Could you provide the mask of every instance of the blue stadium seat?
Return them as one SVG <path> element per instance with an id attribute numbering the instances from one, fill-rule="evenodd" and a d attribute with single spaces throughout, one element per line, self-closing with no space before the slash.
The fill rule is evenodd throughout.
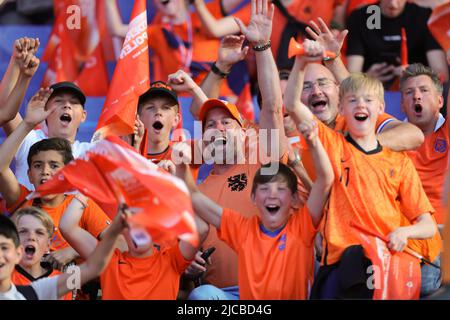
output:
<path id="1" fill-rule="evenodd" d="M 385 112 L 393 116 L 399 120 L 403 121 L 406 117 L 406 115 L 401 111 L 400 100 L 400 92 L 396 91 L 385 91 Z"/>

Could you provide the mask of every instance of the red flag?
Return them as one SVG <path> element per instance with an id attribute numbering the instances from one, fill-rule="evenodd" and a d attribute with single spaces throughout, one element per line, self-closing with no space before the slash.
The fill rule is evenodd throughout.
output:
<path id="1" fill-rule="evenodd" d="M 373 265 L 373 283 L 367 283 L 374 286 L 374 300 L 404 300 L 419 299 L 421 283 L 421 272 L 419 259 L 405 252 L 398 252 L 392 253 L 387 246 L 387 239 L 383 236 L 371 232 L 363 226 L 352 223 L 352 226 L 356 228 L 366 255 L 371 261 Z"/>
<path id="2" fill-rule="evenodd" d="M 122 49 L 105 102 L 93 139 L 94 141 L 110 135 L 116 135 L 121 136 L 133 133 L 134 124 L 136 115 L 138 98 L 143 93 L 149 89 L 149 67 L 148 46 L 147 25 L 146 0 L 137 0 L 134 5 L 127 34 Z"/>
<path id="3" fill-rule="evenodd" d="M 108 91 L 108 85 L 109 81 L 105 63 L 103 55 L 102 50 L 101 44 L 99 44 L 93 53 L 89 58 L 85 64 L 84 67 L 78 76 L 75 82 L 80 88 L 86 96 L 105 96 Z"/>
<path id="4" fill-rule="evenodd" d="M 170 241 L 178 237 L 189 242 L 194 246 L 198 245 L 198 240 L 189 193 L 185 184 L 179 179 L 166 172 L 144 158 L 119 138 L 111 136 L 97 143 L 83 155 L 67 165 L 44 184 L 39 186 L 36 191 L 30 194 L 29 199 L 51 194 L 61 193 L 74 190 L 78 190 L 87 195 L 101 206 L 110 217 L 114 217 L 119 202 L 125 202 L 133 213 L 131 221 L 147 228 L 156 243 Z"/>
<path id="5" fill-rule="evenodd" d="M 432 13 L 428 21 L 428 25 L 429 29 L 433 36 L 438 42 L 445 52 L 449 52 L 450 48 L 450 1 L 434 8 Z"/>
<path id="6" fill-rule="evenodd" d="M 57 17 L 48 44 L 43 55 L 43 61 L 48 62 L 48 67 L 44 76 L 42 84 L 43 87 L 47 87 L 54 83 L 62 81 L 74 81 L 78 73 L 78 66 L 73 54 L 75 48 L 65 29 L 65 16 L 61 14 Z"/>
<path id="7" fill-rule="evenodd" d="M 406 32 L 405 28 L 401 28 L 401 66 L 407 66 L 408 64 L 408 52 L 407 41 Z"/>

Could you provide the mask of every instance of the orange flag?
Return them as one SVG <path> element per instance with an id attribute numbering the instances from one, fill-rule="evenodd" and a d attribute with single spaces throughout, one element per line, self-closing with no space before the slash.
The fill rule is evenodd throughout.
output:
<path id="1" fill-rule="evenodd" d="M 373 267 L 371 274 L 371 281 L 368 281 L 368 285 L 372 285 L 374 289 L 373 300 L 419 300 L 421 284 L 421 271 L 419 259 L 405 252 L 391 252 L 387 246 L 387 239 L 383 236 L 378 236 L 374 233 L 367 230 L 365 227 L 352 223 L 352 226 L 356 229 L 366 256 L 371 260 Z"/>
<path id="2" fill-rule="evenodd" d="M 140 95 L 149 89 L 149 67 L 148 46 L 147 25 L 146 0 L 136 0 L 133 9 L 128 30 L 106 99 L 93 139 L 95 141 L 110 135 L 116 135 L 120 136 L 125 135 L 132 134 L 136 115 L 138 99 Z"/>
<path id="3" fill-rule="evenodd" d="M 401 66 L 407 66 L 408 64 L 408 52 L 407 41 L 406 32 L 405 28 L 401 28 Z"/>
<path id="4" fill-rule="evenodd" d="M 156 244 L 170 242 L 177 238 L 190 242 L 195 247 L 198 243 L 198 239 L 189 192 L 184 182 L 161 169 L 140 155 L 118 137 L 110 136 L 98 142 L 89 150 L 85 154 L 68 164 L 45 183 L 39 186 L 36 191 L 31 193 L 26 199 L 30 199 L 46 195 L 78 190 L 98 203 L 107 214 L 112 218 L 116 213 L 119 202 L 126 203 L 132 212 L 131 222 L 147 228 Z"/>
<path id="5" fill-rule="evenodd" d="M 64 81 L 74 81 L 78 73 L 78 66 L 73 54 L 76 50 L 69 36 L 65 29 L 65 15 L 60 14 L 56 19 L 48 44 L 43 55 L 43 61 L 48 62 L 48 67 L 44 76 L 42 84 L 43 88 L 49 86 L 57 82 Z"/>
<path id="6" fill-rule="evenodd" d="M 106 66 L 103 55 L 102 48 L 101 44 L 99 43 L 93 53 L 89 58 L 85 64 L 82 70 L 78 76 L 75 82 L 80 88 L 86 96 L 106 96 L 108 89 L 108 85 L 109 81 Z"/>
<path id="7" fill-rule="evenodd" d="M 450 48 L 450 1 L 439 6 L 435 7 L 428 21 L 428 25 L 429 29 L 433 36 L 438 42 L 445 52 L 449 52 Z"/>

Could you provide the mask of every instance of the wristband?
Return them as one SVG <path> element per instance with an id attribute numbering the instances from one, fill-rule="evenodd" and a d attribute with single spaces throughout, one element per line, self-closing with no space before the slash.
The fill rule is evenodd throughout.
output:
<path id="1" fill-rule="evenodd" d="M 211 71 L 215 74 L 222 78 L 226 78 L 228 76 L 229 72 L 224 72 L 219 69 L 216 65 L 216 63 L 213 63 L 212 68 L 211 66 Z"/>
<path id="2" fill-rule="evenodd" d="M 301 161 L 301 157 L 299 153 L 295 152 L 295 160 L 291 161 L 288 161 L 288 165 L 293 168 L 298 165 Z"/>
<path id="3" fill-rule="evenodd" d="M 332 57 L 327 57 L 329 56 L 324 57 L 323 60 L 324 62 L 328 61 L 332 61 L 338 58 L 339 56 L 340 58 L 340 51 L 336 56 Z"/>
<path id="4" fill-rule="evenodd" d="M 253 46 L 253 50 L 256 51 L 260 51 L 258 52 L 264 51 L 270 48 L 271 46 L 271 41 L 269 40 L 266 44 L 258 45 Z"/>

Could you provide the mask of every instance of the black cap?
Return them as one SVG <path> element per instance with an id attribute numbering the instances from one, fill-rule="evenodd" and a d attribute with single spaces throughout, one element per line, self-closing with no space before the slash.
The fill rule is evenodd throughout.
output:
<path id="1" fill-rule="evenodd" d="M 66 81 L 64 82 L 59 82 L 52 85 L 49 87 L 54 90 L 53 91 L 52 95 L 58 92 L 63 90 L 66 91 L 70 91 L 76 96 L 77 96 L 80 101 L 81 105 L 84 107 L 85 101 L 86 103 L 86 98 L 84 94 L 78 86 L 72 82 L 68 82 Z"/>
<path id="2" fill-rule="evenodd" d="M 149 98 L 153 95 L 157 94 L 161 95 L 161 94 L 166 96 L 174 100 L 175 104 L 179 105 L 178 98 L 177 94 L 176 94 L 175 90 L 164 82 L 162 81 L 156 81 L 152 83 L 151 82 L 150 86 L 149 90 L 148 90 L 139 97 L 139 104 L 145 99 Z"/>

